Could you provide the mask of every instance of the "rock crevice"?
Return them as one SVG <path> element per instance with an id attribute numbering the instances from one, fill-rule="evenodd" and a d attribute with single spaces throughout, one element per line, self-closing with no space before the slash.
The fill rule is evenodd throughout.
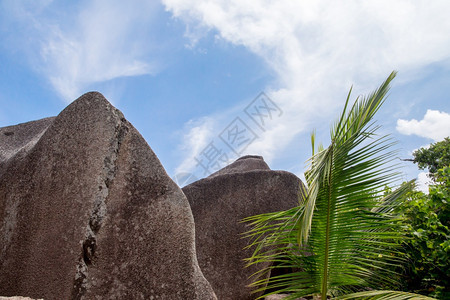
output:
<path id="1" fill-rule="evenodd" d="M 104 161 L 103 173 L 99 180 L 98 193 L 94 199 L 92 212 L 86 230 L 85 238 L 82 244 L 82 252 L 76 270 L 74 282 L 74 288 L 72 294 L 72 299 L 82 299 L 88 288 L 88 275 L 89 267 L 94 261 L 96 257 L 97 239 L 96 235 L 101 228 L 103 219 L 104 219 L 107 213 L 107 204 L 106 204 L 109 193 L 109 189 L 115 177 L 117 168 L 116 163 L 122 142 L 129 129 L 127 122 L 124 117 L 119 117 L 115 129 L 114 135 L 112 139 L 109 153 L 105 156 Z"/>

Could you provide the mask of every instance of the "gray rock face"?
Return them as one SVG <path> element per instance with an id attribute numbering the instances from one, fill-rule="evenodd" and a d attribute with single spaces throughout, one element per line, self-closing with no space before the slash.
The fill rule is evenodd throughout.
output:
<path id="1" fill-rule="evenodd" d="M 248 245 L 248 240 L 242 238 L 241 234 L 249 229 L 240 221 L 244 218 L 253 215 L 289 209 L 298 204 L 302 184 L 299 178 L 292 173 L 270 170 L 262 158 L 257 156 L 249 156 L 239 159 L 229 166 L 204 179 L 195 182 L 182 189 L 190 203 L 194 217 L 196 230 L 196 244 L 198 261 L 203 273 L 212 286 L 218 298 L 222 300 L 242 300 L 253 299 L 262 294 L 251 294 L 251 289 L 246 286 L 251 283 L 249 276 L 258 270 L 256 266 L 244 268 L 245 264 L 243 260 L 251 256 L 252 250 L 243 248 Z"/>
<path id="2" fill-rule="evenodd" d="M 168 176 L 156 156 L 134 127 L 100 93 L 88 93 L 76 100 L 56 117 L 0 129 L 0 144 L 13 135 L 18 139 L 1 147 L 0 180 L 0 295 L 7 296 L 22 295 L 34 298 L 61 299 L 216 299 L 213 291 L 199 269 L 195 253 L 193 217 L 188 202 L 182 192 Z"/>
<path id="3" fill-rule="evenodd" d="M 12 157 L 20 153 L 24 156 L 33 147 L 55 118 L 51 117 L 39 120 L 6 127 L 0 128 L 0 163 L 4 163 Z"/>

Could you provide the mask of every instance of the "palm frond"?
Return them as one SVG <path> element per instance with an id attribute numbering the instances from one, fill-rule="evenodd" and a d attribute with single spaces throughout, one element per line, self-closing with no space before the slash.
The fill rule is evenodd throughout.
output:
<path id="1" fill-rule="evenodd" d="M 299 233 L 299 237 L 300 242 L 306 242 L 310 232 L 313 214 L 319 188 L 324 181 L 330 179 L 329 175 L 333 164 L 333 158 L 336 153 L 336 149 L 339 148 L 338 154 L 348 153 L 357 146 L 369 136 L 374 134 L 374 130 L 370 130 L 370 123 L 373 117 L 383 103 L 386 95 L 389 90 L 389 84 L 396 77 L 396 72 L 392 72 L 382 85 L 374 92 L 367 97 L 360 100 L 358 98 L 348 114 L 346 114 L 351 94 L 352 89 L 349 91 L 342 114 L 338 121 L 331 131 L 331 144 L 329 148 L 323 150 L 312 156 L 310 160 L 310 168 L 305 174 L 309 191 L 307 199 L 305 203 L 305 212 L 301 220 L 302 227 Z"/>
<path id="2" fill-rule="evenodd" d="M 305 175 L 308 191 L 304 194 L 298 207 L 285 211 L 250 217 L 244 220 L 252 227 L 246 235 L 251 241 L 249 247 L 254 247 L 253 256 L 247 260 L 250 265 L 268 261 L 273 265 L 255 274 L 254 287 L 259 291 L 265 290 L 266 285 L 296 297 L 320 294 L 324 300 L 328 296 L 338 296 L 345 293 L 357 291 L 359 287 L 369 287 L 391 285 L 395 284 L 395 276 L 390 275 L 389 266 L 396 265 L 401 259 L 397 250 L 402 235 L 394 229 L 397 225 L 389 207 L 407 190 L 402 187 L 386 197 L 380 202 L 380 193 L 385 185 L 393 183 L 398 177 L 397 167 L 394 163 L 395 151 L 390 150 L 394 143 L 388 136 L 377 136 L 376 131 L 380 128 L 371 120 L 382 104 L 389 89 L 389 84 L 397 73 L 393 72 L 375 92 L 364 98 L 358 98 L 349 110 L 350 89 L 343 112 L 331 130 L 331 145 L 327 148 L 320 147 L 315 153 L 315 134 L 310 135 L 314 154 L 309 160 L 309 167 Z M 295 270 L 290 274 L 268 277 L 269 272 L 282 267 L 291 267 Z"/>
<path id="3" fill-rule="evenodd" d="M 371 123 L 374 115 L 381 105 L 388 90 L 390 81 L 395 77 L 393 72 L 375 93 L 356 102 L 347 113 L 349 94 L 342 115 L 331 131 L 331 146 L 311 157 L 309 170 L 304 174 L 310 191 L 305 202 L 305 211 L 300 222 L 302 227 L 298 239 L 302 242 L 306 241 L 316 257 L 314 269 L 317 273 L 316 277 L 320 280 L 320 294 L 325 298 L 330 289 L 346 285 L 366 285 L 364 278 L 377 276 L 375 272 L 359 259 L 359 250 L 364 249 L 366 258 L 384 257 L 383 262 L 391 256 L 387 253 L 383 253 L 384 248 L 372 241 L 384 240 L 388 244 L 386 237 L 380 234 L 380 230 L 374 231 L 369 227 L 385 223 L 390 219 L 370 211 L 374 204 L 374 200 L 383 186 L 396 180 L 395 166 L 386 167 L 385 163 L 394 157 L 394 152 L 385 152 L 392 145 L 387 137 L 374 135 L 378 127 Z M 379 277 L 380 281 L 388 280 L 388 277 Z M 378 261 L 372 260 L 371 265 Z"/>

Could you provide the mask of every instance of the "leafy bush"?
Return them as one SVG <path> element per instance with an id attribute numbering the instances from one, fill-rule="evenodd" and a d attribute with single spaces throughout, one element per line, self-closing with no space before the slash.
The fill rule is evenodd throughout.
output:
<path id="1" fill-rule="evenodd" d="M 450 197 L 450 167 L 445 167 L 435 172 L 435 184 L 429 187 L 429 195 L 416 191 L 410 192 L 407 197 L 397 209 L 398 213 L 404 217 L 403 229 L 409 239 L 404 242 L 405 249 L 408 259 L 404 272 L 403 289 L 443 299 L 450 299 L 450 224 L 450 208 L 449 203 Z"/>

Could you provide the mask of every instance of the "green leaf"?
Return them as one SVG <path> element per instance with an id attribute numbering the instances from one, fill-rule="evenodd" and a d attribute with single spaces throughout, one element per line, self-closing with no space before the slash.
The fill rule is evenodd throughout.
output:
<path id="1" fill-rule="evenodd" d="M 375 290 L 371 291 L 361 292 L 350 294 L 336 298 L 341 300 L 356 299 L 376 299 L 391 300 L 389 299 L 396 300 L 409 300 L 407 299 L 416 300 L 428 300 L 435 299 L 429 297 L 412 293 L 403 292 L 395 291 L 384 291 Z"/>

